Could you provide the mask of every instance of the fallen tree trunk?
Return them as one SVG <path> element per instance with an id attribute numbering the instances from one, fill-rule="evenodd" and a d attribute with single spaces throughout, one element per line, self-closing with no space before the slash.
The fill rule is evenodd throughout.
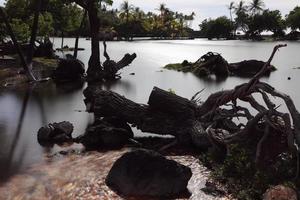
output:
<path id="1" fill-rule="evenodd" d="M 185 98 L 179 96 L 170 92 L 168 92 L 156 87 L 154 87 L 150 95 L 148 103 L 151 109 L 158 111 L 164 112 L 176 117 L 177 118 L 181 119 L 182 118 L 186 119 L 195 118 L 195 113 L 197 106 L 196 104 Z"/>
<path id="2" fill-rule="evenodd" d="M 183 113 L 192 113 L 196 111 L 196 106 L 191 102 L 174 94 L 154 88 L 153 92 L 149 101 L 152 104 L 146 105 L 136 103 L 118 94 L 111 91 L 105 91 L 98 88 L 89 87 L 85 90 L 84 94 L 86 98 L 85 101 L 89 112 L 93 112 L 97 118 L 104 117 L 117 117 L 135 126 L 142 131 L 152 133 L 163 135 L 167 135 L 167 134 L 175 136 L 179 142 L 189 144 L 198 137 L 202 137 L 204 130 L 201 124 L 196 119 L 194 114 L 187 115 Z M 170 101 L 177 105 L 185 105 L 180 108 L 181 112 L 174 112 L 170 111 L 173 105 L 163 110 L 158 109 L 157 102 L 153 103 L 153 99 L 160 99 L 162 92 L 167 99 L 173 99 Z M 206 148 L 209 144 L 205 142 L 205 136 L 199 144 L 202 143 Z"/>

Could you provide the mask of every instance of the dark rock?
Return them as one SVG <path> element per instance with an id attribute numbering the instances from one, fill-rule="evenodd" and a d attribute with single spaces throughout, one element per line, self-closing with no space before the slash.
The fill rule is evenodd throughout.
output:
<path id="1" fill-rule="evenodd" d="M 228 69 L 229 65 L 227 61 L 219 54 L 218 53 L 208 52 L 195 62 L 193 66 L 193 71 L 196 75 L 201 76 L 206 76 L 210 74 L 214 74 L 218 77 L 225 77 L 229 75 L 229 73 Z"/>
<path id="2" fill-rule="evenodd" d="M 125 154 L 115 162 L 106 179 L 106 184 L 114 190 L 124 195 L 160 197 L 174 197 L 186 191 L 187 184 L 192 175 L 191 169 L 172 160 L 167 159 L 161 155 L 153 151 L 140 149 Z"/>
<path id="3" fill-rule="evenodd" d="M 265 64 L 265 62 L 256 60 L 244 60 L 244 61 L 236 63 L 230 63 L 229 66 L 229 70 L 233 75 L 249 77 L 247 76 L 253 76 L 259 72 Z M 269 75 L 271 72 L 276 70 L 276 68 L 272 65 L 268 67 L 268 69 L 264 75 Z"/>
<path id="4" fill-rule="evenodd" d="M 64 121 L 63 122 L 57 123 L 51 123 L 46 126 L 42 127 L 38 130 L 38 134 L 37 137 L 39 144 L 41 144 L 43 146 L 56 143 L 60 144 L 65 142 L 69 142 L 72 141 L 72 135 L 71 135 L 73 131 L 73 126 L 70 122 Z"/>
<path id="5" fill-rule="evenodd" d="M 291 77 L 288 77 L 288 80 L 291 80 Z"/>
<path id="6" fill-rule="evenodd" d="M 55 58 L 54 50 L 53 49 L 53 45 L 50 40 L 45 40 L 44 43 L 40 43 L 40 44 L 36 49 L 34 53 L 35 58 L 36 57 L 40 57 Z"/>
<path id="7" fill-rule="evenodd" d="M 60 81 L 72 81 L 79 80 L 84 76 L 85 70 L 84 64 L 79 60 L 77 59 L 69 58 L 67 59 L 60 59 L 58 65 L 57 69 L 54 72 L 53 76 L 55 80 Z"/>
<path id="8" fill-rule="evenodd" d="M 215 197 L 221 197 L 225 195 L 226 193 L 222 190 L 219 189 L 215 183 L 207 181 L 205 185 L 205 188 L 200 189 L 206 194 L 211 195 Z"/>
<path id="9" fill-rule="evenodd" d="M 182 63 L 182 66 L 187 66 L 191 64 L 186 60 L 185 59 Z"/>
<path id="10" fill-rule="evenodd" d="M 289 187 L 282 185 L 278 185 L 276 186 L 271 188 L 267 190 L 263 197 L 263 200 L 297 200 L 297 194 L 295 190 Z"/>
<path id="11" fill-rule="evenodd" d="M 87 150 L 102 149 L 117 149 L 121 148 L 126 144 L 127 144 L 129 139 L 133 137 L 133 133 L 129 125 L 121 120 L 119 121 L 115 121 L 115 120 L 111 118 L 112 119 L 101 120 L 97 120 L 94 125 L 88 127 L 85 134 L 79 138 L 77 140 L 85 146 Z"/>

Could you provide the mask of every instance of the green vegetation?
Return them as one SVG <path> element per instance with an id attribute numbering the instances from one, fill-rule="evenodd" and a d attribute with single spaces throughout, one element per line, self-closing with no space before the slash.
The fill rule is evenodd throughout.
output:
<path id="1" fill-rule="evenodd" d="M 290 39 L 297 39 L 298 30 L 300 29 L 300 8 L 296 7 L 284 18 L 279 10 L 268 10 L 262 0 L 252 0 L 246 3 L 243 0 L 237 3 L 231 2 L 228 6 L 230 19 L 223 15 L 214 19 L 206 19 L 199 25 L 200 29 L 200 34 L 196 33 L 190 27 L 195 15 L 194 11 L 187 15 L 170 9 L 164 4 L 160 4 L 154 12 L 146 12 L 124 0 L 119 9 L 112 9 L 113 0 L 94 1 L 96 2 L 97 14 L 100 19 L 100 38 L 105 38 L 109 40 L 114 38 L 130 40 L 134 37 L 151 37 L 161 39 L 166 38 L 195 37 L 195 36 L 220 39 L 222 38 L 229 39 L 238 37 L 241 38 L 240 33 L 243 32 L 246 39 L 254 39 L 258 40 L 262 39 L 261 34 L 266 31 L 271 32 L 274 38 L 283 38 L 286 30 L 292 30 L 291 34 L 295 36 Z M 40 14 L 38 35 L 44 37 L 54 36 L 73 37 L 77 35 L 81 20 L 84 12 L 78 1 L 72 0 L 48 0 L 44 4 Z M 35 0 L 6 0 L 5 5 L 5 9 L 18 39 L 23 42 L 29 39 L 29 32 L 32 22 Z M 85 19 L 80 36 L 90 36 L 90 27 L 88 18 Z M 0 42 L 6 36 L 5 29 L 0 28 Z M 2 25 L 0 20 L 0 27 Z"/>
<path id="2" fill-rule="evenodd" d="M 232 37 L 233 24 L 232 23 L 227 17 L 223 16 L 224 17 L 219 17 L 213 20 L 211 19 L 205 20 L 199 25 L 201 30 L 201 34 L 206 36 L 208 39 L 217 38 L 217 39 L 224 38 L 228 38 Z"/>
<path id="3" fill-rule="evenodd" d="M 247 4 L 243 0 L 236 4 L 232 2 L 227 6 L 229 10 L 230 14 L 230 20 L 226 17 L 219 17 L 215 19 L 205 19 L 200 25 L 200 33 L 202 37 L 206 37 L 210 39 L 214 38 L 218 39 L 223 38 L 227 39 L 234 38 L 239 35 L 240 31 L 244 33 L 246 39 L 250 39 L 259 40 L 263 39 L 261 35 L 262 32 L 271 32 L 274 38 L 282 38 L 285 36 L 285 32 L 288 28 L 292 28 L 292 33 L 296 31 L 300 28 L 300 10 L 298 6 L 286 16 L 285 20 L 282 16 L 279 10 L 273 10 L 265 9 L 265 3 L 261 0 L 253 0 Z"/>
<path id="4" fill-rule="evenodd" d="M 38 35 L 43 38 L 48 37 L 53 35 L 60 36 L 62 35 L 67 36 L 73 36 L 77 30 L 80 24 L 81 19 L 83 14 L 83 10 L 74 3 L 66 3 L 66 1 L 58 0 L 49 0 L 43 6 L 39 18 L 38 31 Z M 20 42 L 28 42 L 30 35 L 30 30 L 32 25 L 35 6 L 35 0 L 6 0 L 5 5 L 5 12 L 6 12 L 15 34 L 17 38 Z M 0 39 L 5 37 L 7 34 L 4 30 L 6 29 L 1 29 L 0 34 Z"/>
<path id="5" fill-rule="evenodd" d="M 292 158 L 290 154 L 283 154 L 279 156 L 276 163 L 271 165 L 265 170 L 257 170 L 253 161 L 253 155 L 249 154 L 249 151 L 243 146 L 234 144 L 228 147 L 228 152 L 229 152 L 224 160 L 220 159 L 217 154 L 210 152 L 201 155 L 200 159 L 206 166 L 212 170 L 211 178 L 218 182 L 225 184 L 227 189 L 235 198 L 245 200 L 260 200 L 266 190 L 272 186 L 281 184 L 294 188 L 300 184 L 297 182 L 293 182 L 293 177 L 296 171 L 295 166 L 296 160 Z"/>
<path id="6" fill-rule="evenodd" d="M 146 13 L 139 8 L 132 5 L 127 1 L 126 1 L 121 5 L 120 10 L 116 9 L 109 9 L 113 2 L 112 0 L 104 0 L 100 1 L 95 1 L 97 4 L 98 14 L 100 26 L 99 31 L 104 32 L 106 37 L 111 39 L 117 35 L 119 39 L 124 38 L 128 40 L 133 37 L 140 36 L 145 36 L 163 38 L 188 37 L 193 30 L 189 28 L 194 18 L 195 14 L 185 15 L 182 13 L 170 10 L 165 4 L 161 4 L 157 9 L 160 13 L 158 14 L 151 12 Z M 77 5 L 75 0 L 50 0 L 44 4 L 40 14 L 38 35 L 43 37 L 56 36 L 67 37 L 76 36 L 84 12 L 82 8 Z M 18 41 L 25 42 L 29 40 L 30 32 L 30 27 L 32 23 L 35 0 L 6 0 L 5 5 L 5 10 L 16 34 Z M 90 32 L 89 23 L 88 19 L 86 19 L 81 32 L 81 36 L 88 36 Z M 6 33 L 1 31 L 0 34 L 0 39 L 5 37 Z"/>

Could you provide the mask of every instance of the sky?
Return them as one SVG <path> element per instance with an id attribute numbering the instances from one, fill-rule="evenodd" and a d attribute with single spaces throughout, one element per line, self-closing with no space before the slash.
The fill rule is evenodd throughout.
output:
<path id="1" fill-rule="evenodd" d="M 141 8 L 143 10 L 147 12 L 150 11 L 155 12 L 159 6 L 160 3 L 165 3 L 167 7 L 172 10 L 181 12 L 185 14 L 190 14 L 191 12 L 195 12 L 196 16 L 191 28 L 199 29 L 198 25 L 202 22 L 201 21 L 207 18 L 215 18 L 220 16 L 224 16 L 224 15 L 229 17 L 229 12 L 226 6 L 232 1 L 238 3 L 240 0 L 128 0 L 129 3 Z M 279 9 L 284 16 L 289 13 L 295 6 L 300 5 L 300 0 L 264 0 L 265 4 L 265 8 L 268 8 L 272 10 Z M 121 3 L 125 0 L 114 0 L 113 8 L 120 8 Z M 4 0 L 0 0 L 0 5 L 3 5 Z M 250 2 L 250 0 L 245 0 L 245 2 Z"/>

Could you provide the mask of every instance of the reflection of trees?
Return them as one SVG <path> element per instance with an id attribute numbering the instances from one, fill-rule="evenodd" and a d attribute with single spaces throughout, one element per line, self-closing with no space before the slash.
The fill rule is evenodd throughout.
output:
<path id="1" fill-rule="evenodd" d="M 27 106 L 33 87 L 29 87 L 26 91 L 23 99 L 22 106 L 19 118 L 17 122 L 17 127 L 15 133 L 14 133 L 12 142 L 9 149 L 8 153 L 3 156 L 0 157 L 0 172 L 1 170 L 0 177 L 0 181 L 5 181 L 9 176 L 17 171 L 19 171 L 21 166 L 22 166 L 23 160 L 25 156 L 26 151 L 23 149 L 21 151 L 21 155 L 17 158 L 14 157 L 15 151 L 19 141 L 25 114 L 26 114 L 26 110 Z"/>

